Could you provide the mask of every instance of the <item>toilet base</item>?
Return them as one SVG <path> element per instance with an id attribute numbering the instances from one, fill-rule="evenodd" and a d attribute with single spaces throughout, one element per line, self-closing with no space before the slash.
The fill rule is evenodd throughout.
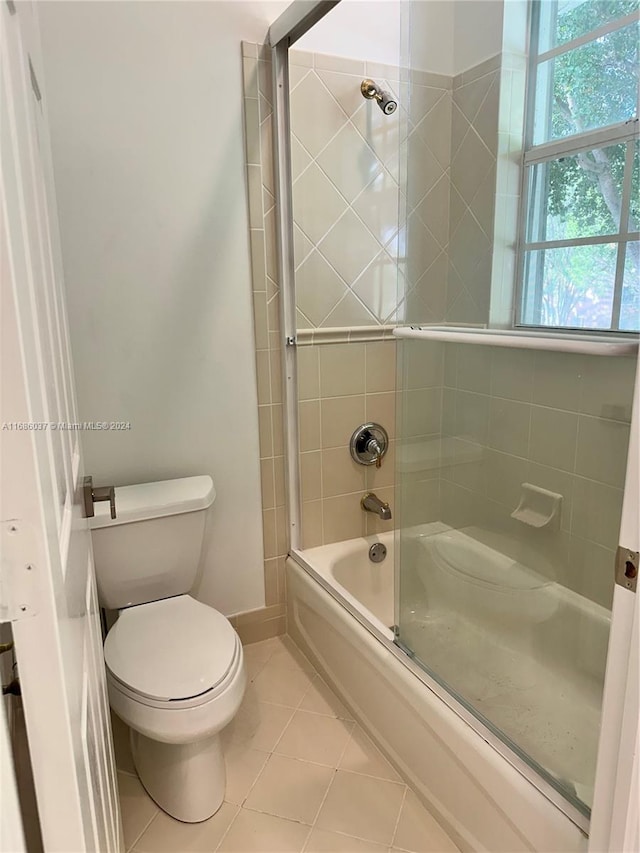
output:
<path id="1" fill-rule="evenodd" d="M 181 821 L 191 823 L 204 821 L 217 812 L 224 799 L 226 783 L 226 772 L 219 734 L 193 743 L 173 744 L 155 741 L 131 729 L 131 748 L 134 764 L 140 780 L 147 792 L 160 808 L 171 816 Z"/>

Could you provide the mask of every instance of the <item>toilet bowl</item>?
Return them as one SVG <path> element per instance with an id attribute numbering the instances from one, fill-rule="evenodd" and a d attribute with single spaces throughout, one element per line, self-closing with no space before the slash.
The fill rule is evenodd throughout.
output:
<path id="1" fill-rule="evenodd" d="M 155 802 L 170 815 L 187 823 L 205 820 L 216 812 L 224 800 L 226 777 L 219 733 L 233 718 L 241 704 L 246 682 L 241 642 L 228 620 L 213 608 L 187 594 L 195 573 L 205 523 L 201 517 L 216 496 L 209 476 L 116 489 L 116 520 L 102 513 L 92 521 L 96 575 L 102 605 L 118 610 L 118 618 L 106 636 L 104 651 L 109 699 L 113 711 L 130 727 L 133 762 L 141 782 Z M 170 593 L 165 597 L 149 598 L 149 591 Z"/>

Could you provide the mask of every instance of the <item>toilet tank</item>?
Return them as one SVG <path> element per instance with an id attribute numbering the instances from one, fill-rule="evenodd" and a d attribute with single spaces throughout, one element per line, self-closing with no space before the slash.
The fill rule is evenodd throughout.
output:
<path id="1" fill-rule="evenodd" d="M 216 498 L 212 478 L 205 475 L 115 488 L 116 519 L 111 519 L 108 502 L 94 504 L 96 515 L 90 519 L 98 592 L 101 606 L 110 609 L 118 609 L 189 592 L 194 582 L 202 550 L 206 511 Z"/>

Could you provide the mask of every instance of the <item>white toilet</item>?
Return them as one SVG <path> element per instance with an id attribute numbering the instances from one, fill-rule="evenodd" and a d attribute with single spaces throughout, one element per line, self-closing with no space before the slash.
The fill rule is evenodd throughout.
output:
<path id="1" fill-rule="evenodd" d="M 108 633 L 104 647 L 109 698 L 112 709 L 130 727 L 133 760 L 142 784 L 157 804 L 170 815 L 184 822 L 204 821 L 218 810 L 224 799 L 226 777 L 218 733 L 230 722 L 240 707 L 246 683 L 241 642 L 226 617 L 189 595 L 200 560 L 207 511 L 216 497 L 210 476 L 195 477 L 116 488 L 116 519 L 111 519 L 106 503 L 95 504 L 96 517 L 90 519 L 100 604 L 120 614 Z"/>

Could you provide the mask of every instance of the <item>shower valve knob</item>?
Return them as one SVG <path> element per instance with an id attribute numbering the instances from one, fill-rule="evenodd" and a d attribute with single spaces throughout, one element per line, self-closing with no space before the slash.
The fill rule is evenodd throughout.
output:
<path id="1" fill-rule="evenodd" d="M 363 465 L 376 465 L 377 469 L 381 467 L 382 460 L 387 451 L 389 442 L 388 435 L 384 427 L 376 423 L 368 423 L 362 425 L 355 430 L 351 437 L 350 444 L 350 452 L 354 461 Z"/>

